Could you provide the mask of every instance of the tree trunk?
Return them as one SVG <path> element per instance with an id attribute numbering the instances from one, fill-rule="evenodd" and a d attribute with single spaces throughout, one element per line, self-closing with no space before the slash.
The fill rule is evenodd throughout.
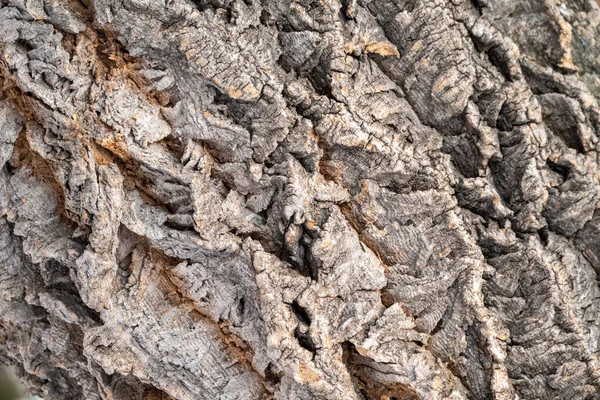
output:
<path id="1" fill-rule="evenodd" d="M 338 399 L 343 400 L 376 399 L 600 399 L 600 205 L 600 107 L 600 10 L 593 0 L 85 0 L 0 0 L 0 363 L 12 365 L 30 393 L 49 399 Z"/>

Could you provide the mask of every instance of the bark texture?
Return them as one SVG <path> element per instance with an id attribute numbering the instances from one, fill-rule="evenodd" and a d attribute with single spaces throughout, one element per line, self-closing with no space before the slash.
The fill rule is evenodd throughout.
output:
<path id="1" fill-rule="evenodd" d="M 254 399 L 427 400 L 600 399 L 600 293 L 597 275 L 600 271 L 600 107 L 600 10 L 593 0 L 0 0 L 0 362 L 13 365 L 31 393 L 50 399 Z"/>

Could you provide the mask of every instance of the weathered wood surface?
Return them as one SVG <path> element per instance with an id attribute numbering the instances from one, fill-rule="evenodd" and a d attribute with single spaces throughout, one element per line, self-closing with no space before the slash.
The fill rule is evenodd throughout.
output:
<path id="1" fill-rule="evenodd" d="M 598 136 L 600 132 L 600 11 L 594 0 L 0 0 L 0 362 L 13 365 L 30 392 L 51 399 L 450 399 L 599 399 L 600 274 L 600 177 Z"/>

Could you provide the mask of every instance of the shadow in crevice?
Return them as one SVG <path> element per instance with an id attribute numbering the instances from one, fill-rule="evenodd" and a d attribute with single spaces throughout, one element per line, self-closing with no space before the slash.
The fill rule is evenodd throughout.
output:
<path id="1" fill-rule="evenodd" d="M 363 395 L 366 400 L 377 400 L 381 399 L 400 400 L 416 400 L 419 398 L 414 390 L 407 385 L 394 382 L 381 382 L 376 380 L 370 372 L 372 369 L 366 363 L 375 363 L 374 361 L 360 355 L 354 345 L 350 342 L 344 342 L 342 345 L 343 353 L 342 360 L 351 376 L 354 389 L 359 393 Z"/>

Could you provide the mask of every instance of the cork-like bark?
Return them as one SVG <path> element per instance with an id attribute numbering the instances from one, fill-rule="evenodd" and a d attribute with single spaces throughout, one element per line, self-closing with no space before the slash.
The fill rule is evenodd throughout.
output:
<path id="1" fill-rule="evenodd" d="M 310 400 L 491 399 L 600 399 L 600 209 L 600 108 L 600 8 L 590 0 L 0 0 L 0 363 L 13 366 L 30 393 L 50 399 Z"/>

